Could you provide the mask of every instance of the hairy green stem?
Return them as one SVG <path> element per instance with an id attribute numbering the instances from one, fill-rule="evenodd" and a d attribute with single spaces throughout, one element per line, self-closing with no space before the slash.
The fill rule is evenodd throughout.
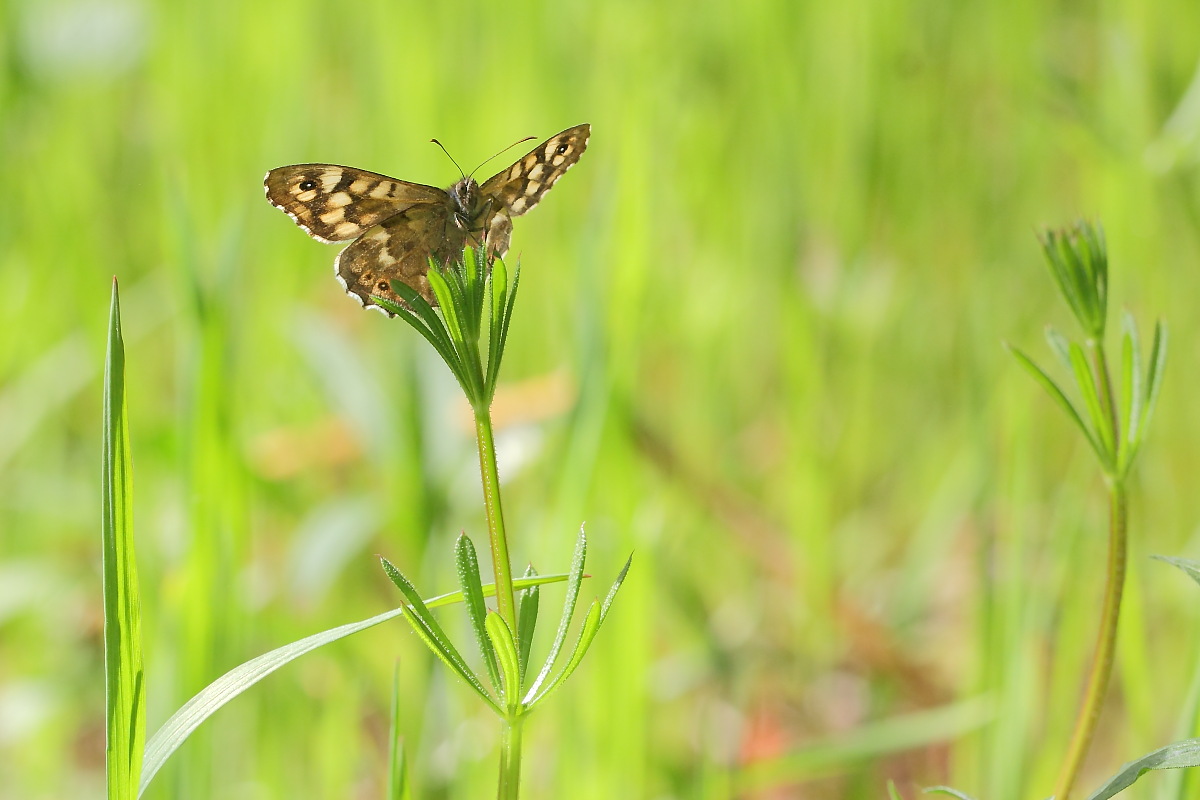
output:
<path id="1" fill-rule="evenodd" d="M 1110 480 L 1110 517 L 1107 580 L 1102 612 L 1100 629 L 1083 702 L 1079 712 L 1068 752 L 1059 776 L 1054 794 L 1055 800 L 1067 800 L 1092 740 L 1100 714 L 1112 671 L 1127 559 L 1127 499 L 1123 482 L 1119 477 Z"/>
<path id="2" fill-rule="evenodd" d="M 513 632 L 517 630 L 516 611 L 510 561 L 502 510 L 499 481 L 490 411 L 486 409 L 475 409 L 475 420 L 483 490 L 486 521 L 488 526 L 490 547 L 495 580 L 498 611 Z"/>
<path id="3" fill-rule="evenodd" d="M 500 745 L 501 749 L 500 770 L 498 793 L 498 800 L 517 800 L 519 793 L 523 717 L 517 716 L 503 721 Z"/>

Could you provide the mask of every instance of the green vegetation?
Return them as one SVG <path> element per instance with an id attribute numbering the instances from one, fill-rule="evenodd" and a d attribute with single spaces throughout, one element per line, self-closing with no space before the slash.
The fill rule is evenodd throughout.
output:
<path id="1" fill-rule="evenodd" d="M 1073 798 L 1102 785 L 1124 764 L 1198 732 L 1198 589 L 1154 554 L 1196 558 L 1198 418 L 1189 399 L 1199 315 L 1197 7 L 1181 0 L 1080 9 L 1057 4 L 753 3 L 725 9 L 686 3 L 330 4 L 218 1 L 207 4 L 0 4 L 0 155 L 11 185 L 0 228 L 0 799 L 102 796 L 106 723 L 97 469 L 109 281 L 120 276 L 148 731 L 236 665 L 310 635 L 388 612 L 402 601 L 375 555 L 400 567 L 427 597 L 457 589 L 456 538 L 484 538 L 473 416 L 449 371 L 404 323 L 360 310 L 331 279 L 335 249 L 311 242 L 262 199 L 261 175 L 281 164 L 329 160 L 443 186 L 458 178 L 430 137 L 471 165 L 515 139 L 591 122 L 589 152 L 533 213 L 516 221 L 510 261 L 524 270 L 493 410 L 512 566 L 563 572 L 586 519 L 589 550 L 583 602 L 602 596 L 632 550 L 637 562 L 585 662 L 524 730 L 522 784 L 526 798 L 877 798 L 942 783 L 984 800 L 1048 796 L 1071 738 L 1094 648 L 1106 570 L 1105 484 L 1095 476 L 1094 452 L 1000 345 L 1007 340 L 1042 363 L 1041 325 L 1068 327 L 1031 232 L 1081 216 L 1105 222 L 1113 312 L 1171 320 L 1172 362 L 1151 429 L 1126 484 L 1131 511 L 1125 591 L 1109 693 Z M 499 747 L 494 716 L 395 620 L 323 647 L 270 676 L 216 714 L 160 769 L 145 798 L 384 798 L 481 798 L 494 794 Z M 1200 776 L 1153 772 L 1120 797 L 1192 797 Z M 470 618 L 453 605 L 435 613 L 457 644 L 472 642 Z M 557 632 L 544 618 L 526 658 L 541 659 Z M 543 616 L 563 602 L 561 585 L 540 587 Z M 1141 759 L 1146 769 L 1191 757 L 1177 749 Z"/>

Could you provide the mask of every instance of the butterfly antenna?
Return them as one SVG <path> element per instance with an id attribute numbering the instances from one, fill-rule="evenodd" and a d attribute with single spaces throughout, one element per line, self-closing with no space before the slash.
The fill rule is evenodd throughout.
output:
<path id="1" fill-rule="evenodd" d="M 525 142 L 536 139 L 536 137 L 530 136 L 519 140 L 511 144 L 479 164 L 469 175 L 468 177 L 472 177 L 477 171 L 489 162 L 516 146 Z"/>
<path id="2" fill-rule="evenodd" d="M 460 172 L 460 176 L 465 177 L 466 176 L 461 167 L 444 146 L 438 139 L 432 138 L 430 141 L 442 149 L 444 153 Z"/>

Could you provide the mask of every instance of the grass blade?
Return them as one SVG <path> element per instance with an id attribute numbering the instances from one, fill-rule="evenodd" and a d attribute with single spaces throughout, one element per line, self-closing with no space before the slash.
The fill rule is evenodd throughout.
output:
<path id="1" fill-rule="evenodd" d="M 132 472 L 125 384 L 125 364 L 117 281 L 113 279 L 106 364 L 103 388 L 102 452 L 102 556 L 106 698 L 106 751 L 107 797 L 111 800 L 133 799 L 143 767 L 143 747 L 145 736 L 145 687 L 140 622 L 140 602 L 132 519 Z"/>
<path id="2" fill-rule="evenodd" d="M 389 736 L 389 770 L 387 800 L 408 800 L 411 796 L 409 791 L 406 755 L 400 735 L 399 724 L 400 713 L 399 668 L 398 663 L 394 669 L 391 717 Z"/>
<path id="3" fill-rule="evenodd" d="M 210 684 L 181 707 L 153 736 L 147 744 L 138 793 L 139 797 L 165 762 L 200 725 L 224 705 L 261 680 L 292 661 L 321 647 L 400 616 L 409 606 L 404 605 L 359 622 L 342 625 L 285 645 L 237 666 Z M 513 582 L 515 587 L 524 589 L 567 580 L 565 573 L 519 579 Z M 433 597 L 423 603 L 426 609 L 462 602 L 462 592 L 456 591 Z M 483 586 L 484 597 L 493 596 L 495 592 L 494 583 Z"/>
<path id="4" fill-rule="evenodd" d="M 935 786 L 922 789 L 924 794 L 944 794 L 952 796 L 961 800 L 975 800 L 971 796 L 959 790 L 946 786 Z"/>

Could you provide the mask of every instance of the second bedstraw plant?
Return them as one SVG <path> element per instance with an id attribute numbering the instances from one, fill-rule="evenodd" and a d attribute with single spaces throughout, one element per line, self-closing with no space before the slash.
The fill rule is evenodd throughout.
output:
<path id="1" fill-rule="evenodd" d="M 495 580 L 496 610 L 486 608 L 475 546 L 464 533 L 455 546 L 455 559 L 466 608 L 486 673 L 477 676 L 423 602 L 410 580 L 388 560 L 382 558 L 382 567 L 404 596 L 411 613 L 404 615 L 423 642 L 498 715 L 502 727 L 498 799 L 513 800 L 519 796 L 522 731 L 526 717 L 576 669 L 601 626 L 631 563 L 627 561 L 604 600 L 592 600 L 568 657 L 560 664 L 584 575 L 586 537 L 581 527 L 571 565 L 564 608 L 549 652 L 537 673 L 530 667 L 530 653 L 539 607 L 539 588 L 535 585 L 515 594 L 503 515 L 490 410 L 516 295 L 519 268 L 509 283 L 504 261 L 497 259 L 488 271 L 483 253 L 467 248 L 461 264 L 432 265 L 427 277 L 440 310 L 435 310 L 422 296 L 399 280 L 390 285 L 406 304 L 401 306 L 377 295 L 372 300 L 410 325 L 438 352 L 457 379 L 474 412 L 488 534 Z M 480 342 L 486 332 L 486 359 Z"/>

